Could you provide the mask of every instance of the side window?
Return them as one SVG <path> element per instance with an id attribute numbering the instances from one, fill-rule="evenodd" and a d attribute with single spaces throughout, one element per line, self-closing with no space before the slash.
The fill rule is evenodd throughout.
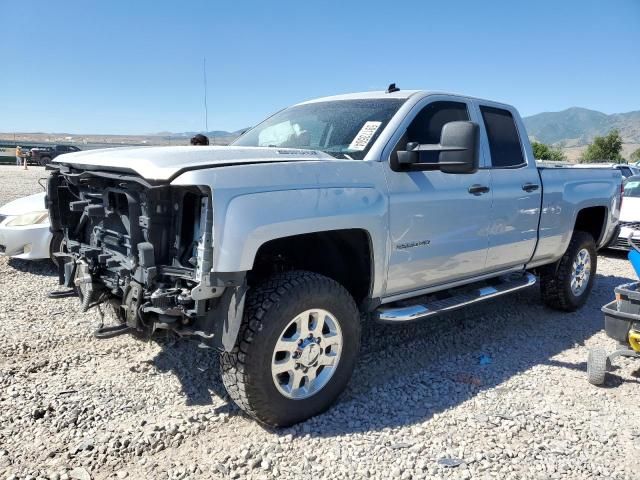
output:
<path id="1" fill-rule="evenodd" d="M 482 106 L 480 108 L 487 133 L 490 149 L 492 168 L 505 168 L 521 166 L 526 164 L 523 154 L 518 133 L 513 117 L 509 111 L 492 107 Z"/>
<path id="2" fill-rule="evenodd" d="M 415 142 L 421 144 L 439 144 L 442 128 L 445 124 L 454 121 L 466 121 L 470 120 L 469 114 L 466 104 L 461 102 L 445 101 L 435 101 L 424 107 L 416 116 L 408 127 L 406 132 L 396 146 L 392 155 L 394 160 L 397 158 L 397 151 L 404 150 L 408 142 Z M 438 158 L 438 152 L 422 152 L 423 159 L 429 162 L 437 162 Z M 426 159 L 423 156 L 429 155 Z"/>
<path id="3" fill-rule="evenodd" d="M 416 116 L 410 125 L 407 130 L 408 142 L 416 142 L 420 144 L 435 144 L 439 143 L 442 128 L 446 123 L 454 121 L 469 121 L 469 116 L 466 104 L 458 102 L 442 101 L 438 101 L 429 104 Z"/>

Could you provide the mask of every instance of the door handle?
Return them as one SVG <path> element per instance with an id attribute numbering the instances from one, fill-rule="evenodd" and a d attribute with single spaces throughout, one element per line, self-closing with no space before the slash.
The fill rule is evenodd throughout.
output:
<path id="1" fill-rule="evenodd" d="M 490 188 L 486 186 L 478 184 L 472 184 L 468 189 L 469 193 L 477 196 L 481 195 L 490 191 Z"/>
<path id="2" fill-rule="evenodd" d="M 522 190 L 524 190 L 526 192 L 531 192 L 539 189 L 539 185 L 534 183 L 526 183 L 522 185 Z"/>

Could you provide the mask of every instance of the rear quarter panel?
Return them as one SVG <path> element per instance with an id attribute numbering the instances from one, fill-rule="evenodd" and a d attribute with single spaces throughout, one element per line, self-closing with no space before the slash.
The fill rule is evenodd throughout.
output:
<path id="1" fill-rule="evenodd" d="M 543 190 L 542 207 L 539 231 L 539 242 L 529 268 L 558 260 L 566 251 L 572 235 L 578 213 L 584 208 L 602 206 L 606 208 L 606 216 L 601 237 L 596 240 L 598 248 L 604 245 L 618 221 L 620 209 L 619 194 L 621 179 L 620 173 L 614 170 L 578 168 L 565 167 L 567 168 L 540 168 Z"/>

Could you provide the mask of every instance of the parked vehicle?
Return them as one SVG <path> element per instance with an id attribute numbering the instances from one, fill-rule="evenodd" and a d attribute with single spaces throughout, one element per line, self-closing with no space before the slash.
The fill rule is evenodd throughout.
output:
<path id="1" fill-rule="evenodd" d="M 612 167 L 620 170 L 622 176 L 624 181 L 628 180 L 630 177 L 640 175 L 640 170 L 636 166 L 625 164 L 617 164 Z"/>
<path id="2" fill-rule="evenodd" d="M 30 150 L 30 162 L 39 165 L 44 166 L 50 163 L 53 159 L 62 154 L 81 151 L 81 149 L 73 145 L 56 145 L 49 147 L 35 147 Z"/>
<path id="3" fill-rule="evenodd" d="M 107 300 L 122 324 L 96 332 L 103 337 L 134 330 L 149 333 L 161 328 L 196 337 L 221 351 L 221 372 L 228 394 L 243 410 L 268 425 L 290 425 L 326 410 L 347 385 L 358 355 L 362 312 L 379 321 L 402 324 L 540 283 L 545 304 L 569 312 L 583 306 L 593 286 L 598 252 L 616 233 L 621 197 L 621 174 L 611 169 L 537 168 L 522 120 L 514 107 L 471 97 L 419 91 L 401 91 L 392 87 L 386 92 L 369 92 L 311 100 L 280 111 L 243 135 L 228 147 L 157 147 L 79 152 L 58 157 L 48 183 L 48 201 L 53 232 L 64 234 L 69 252 L 61 271 L 66 286 L 77 285 L 83 306 Z"/>
<path id="4" fill-rule="evenodd" d="M 631 250 L 630 242 L 639 247 L 640 247 L 640 176 L 633 176 L 628 178 L 624 185 L 623 200 L 620 215 L 620 232 L 615 242 L 611 243 L 610 248 L 621 250 Z"/>
<path id="5" fill-rule="evenodd" d="M 0 207 L 0 255 L 28 260 L 45 259 L 49 258 L 57 265 L 57 258 L 52 254 L 59 250 L 62 238 L 61 233 L 54 237 L 50 231 L 49 214 L 45 204 L 45 191 L 15 200 Z"/>
<path id="6" fill-rule="evenodd" d="M 614 169 L 619 170 L 623 178 L 623 181 L 626 181 L 630 176 L 640 175 L 640 168 L 634 165 L 625 164 L 609 163 L 594 163 L 588 164 L 579 164 L 575 166 L 582 168 L 610 168 Z"/>

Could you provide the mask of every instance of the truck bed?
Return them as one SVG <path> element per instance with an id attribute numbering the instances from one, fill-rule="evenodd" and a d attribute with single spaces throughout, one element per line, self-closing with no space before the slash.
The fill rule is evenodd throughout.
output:
<path id="1" fill-rule="evenodd" d="M 602 207 L 606 220 L 605 226 L 599 238 L 595 239 L 598 248 L 602 248 L 611 237 L 618 221 L 618 215 L 621 198 L 621 189 L 622 181 L 620 172 L 614 169 L 576 167 L 569 165 L 558 165 L 548 166 L 538 161 L 538 170 L 543 188 L 538 244 L 530 266 L 534 266 L 552 262 L 559 259 L 568 246 L 573 230 L 566 227 L 576 225 L 575 212 L 590 207 Z"/>

